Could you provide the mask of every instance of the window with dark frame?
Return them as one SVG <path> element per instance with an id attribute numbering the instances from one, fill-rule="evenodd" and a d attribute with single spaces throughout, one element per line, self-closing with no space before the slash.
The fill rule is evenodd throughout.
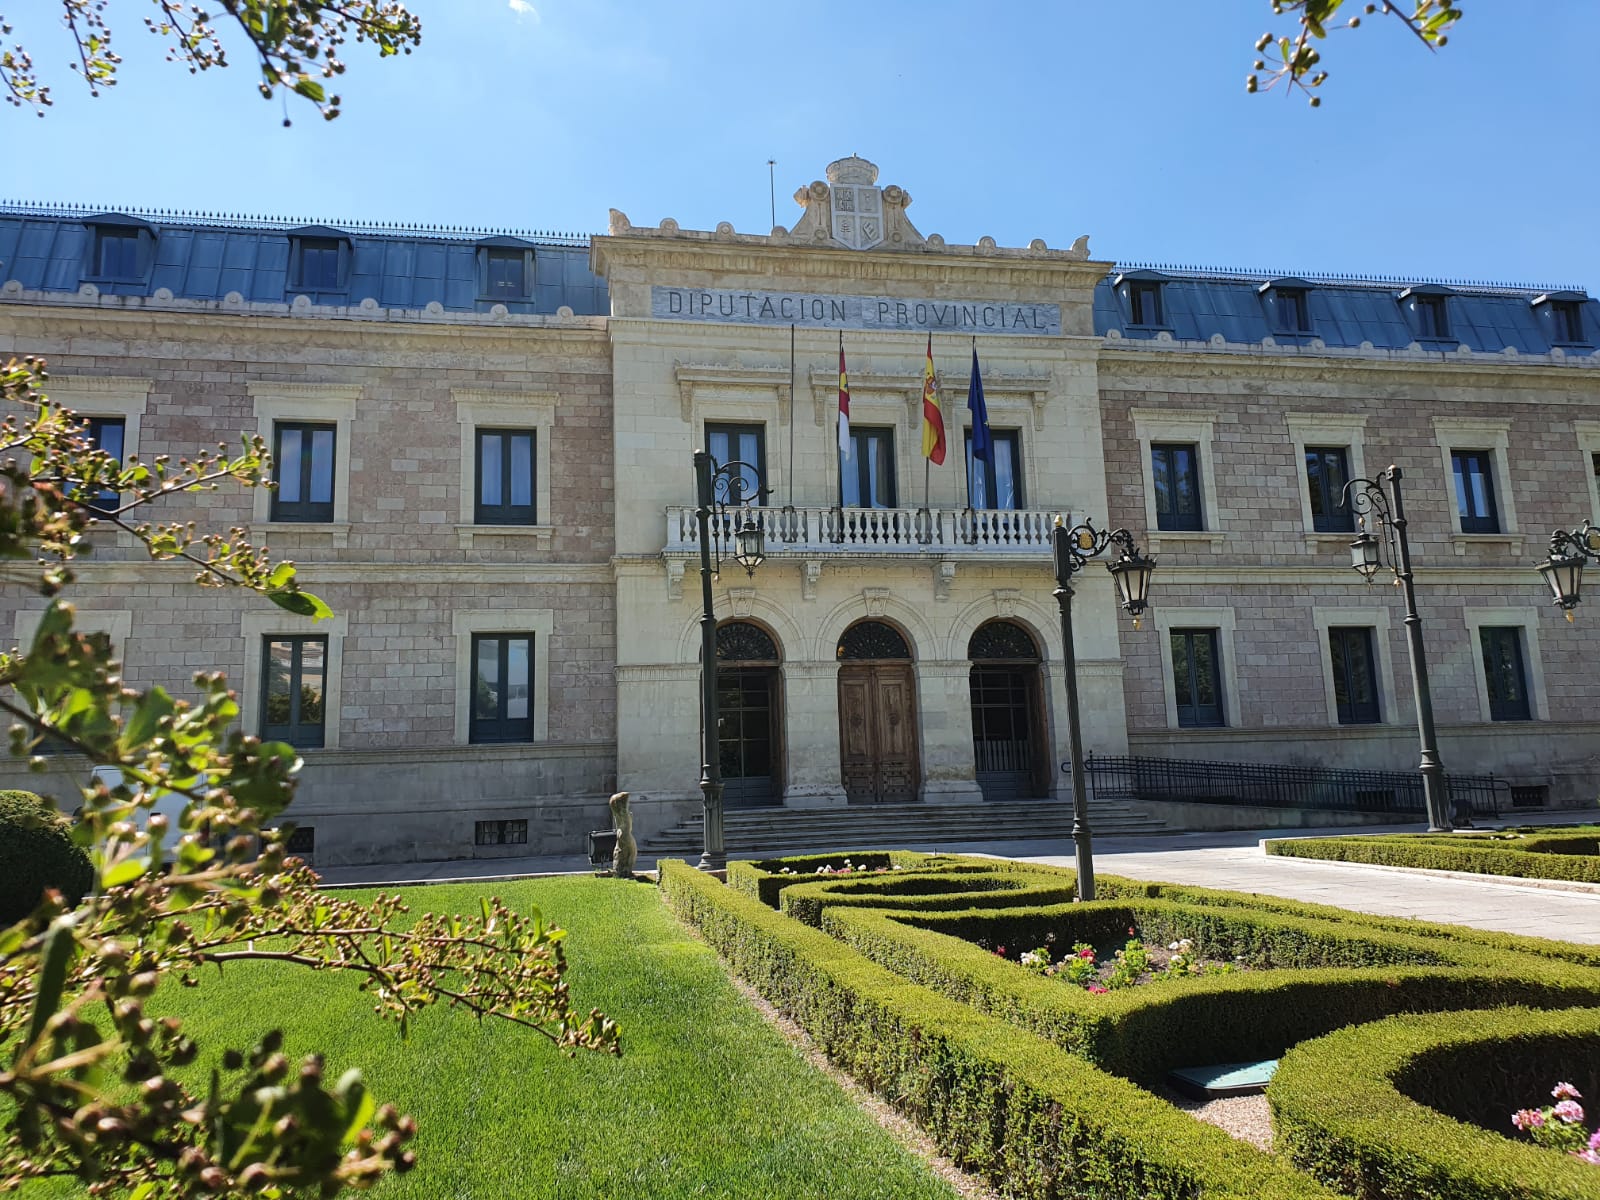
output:
<path id="1" fill-rule="evenodd" d="M 765 456 L 764 425 L 757 423 L 709 423 L 705 425 L 706 448 L 718 467 L 734 462 L 745 463 L 749 469 L 741 472 L 742 493 L 738 498 L 729 497 L 729 502 L 736 504 L 764 504 L 764 499 L 760 494 L 760 488 L 767 482 Z"/>
<path id="2" fill-rule="evenodd" d="M 103 451 L 122 463 L 125 451 L 126 419 L 122 417 L 87 417 L 85 420 L 89 439 L 95 448 Z M 113 514 L 120 506 L 120 491 L 104 487 L 88 505 L 97 511 Z"/>
<path id="3" fill-rule="evenodd" d="M 972 434 L 969 428 L 965 433 L 966 458 L 971 474 L 970 494 L 973 507 L 978 509 L 1015 510 L 1024 507 L 1022 470 L 1020 460 L 1020 432 L 1015 430 L 991 430 L 993 466 L 973 458 L 971 452 Z"/>
<path id="4" fill-rule="evenodd" d="M 840 455 L 841 501 L 843 506 L 882 509 L 893 508 L 897 505 L 892 428 L 864 427 L 851 427 L 850 434 L 851 454 L 847 457 Z"/>
<path id="5" fill-rule="evenodd" d="M 1347 447 L 1306 447 L 1304 451 L 1313 527 L 1316 532 L 1341 533 L 1354 531 L 1354 515 L 1344 498 L 1344 489 L 1350 478 Z"/>
<path id="6" fill-rule="evenodd" d="M 1128 293 L 1130 308 L 1131 324 L 1137 326 L 1163 326 L 1164 320 L 1161 286 L 1159 282 L 1147 280 L 1135 280 L 1129 283 Z"/>
<path id="7" fill-rule="evenodd" d="M 1381 719 L 1378 697 L 1376 665 L 1371 627 L 1329 627 L 1329 650 L 1333 673 L 1338 723 L 1342 725 L 1379 723 Z"/>
<path id="8" fill-rule="evenodd" d="M 274 461 L 277 486 L 272 493 L 270 520 L 282 522 L 330 522 L 334 520 L 334 500 L 337 426 L 330 424 L 303 422 L 276 422 L 274 428 Z"/>
<path id="9" fill-rule="evenodd" d="M 537 525 L 536 500 L 536 429 L 476 429 L 476 480 L 475 523 L 483 525 Z"/>
<path id="10" fill-rule="evenodd" d="M 339 290 L 342 285 L 340 277 L 340 256 L 342 247 L 339 239 L 306 237 L 297 240 L 297 270 L 295 287 L 308 291 Z"/>
<path id="11" fill-rule="evenodd" d="M 1281 288 L 1275 290 L 1277 319 L 1279 330 L 1294 333 L 1303 333 L 1310 332 L 1310 324 L 1307 291 L 1299 288 Z"/>
<path id="12" fill-rule="evenodd" d="M 527 253 L 520 249 L 490 247 L 486 252 L 486 295 L 492 299 L 517 301 L 527 299 L 529 294 L 527 275 Z"/>
<path id="13" fill-rule="evenodd" d="M 1173 629 L 1169 635 L 1178 723 L 1180 727 L 1221 727 L 1225 724 L 1222 697 L 1222 682 L 1217 629 Z"/>
<path id="14" fill-rule="evenodd" d="M 510 819 L 508 820 L 488 820 L 475 822 L 475 845 L 480 846 L 503 845 L 522 845 L 527 843 L 527 831 L 528 823 L 526 819 Z"/>
<path id="15" fill-rule="evenodd" d="M 534 737 L 532 686 L 534 635 L 530 633 L 482 633 L 472 637 L 471 696 L 469 741 L 476 744 L 532 741 Z"/>
<path id="16" fill-rule="evenodd" d="M 1479 631 L 1483 667 L 1489 699 L 1491 721 L 1526 721 L 1532 719 L 1523 651 L 1523 631 L 1517 627 L 1500 627 L 1482 626 Z"/>
<path id="17" fill-rule="evenodd" d="M 263 649 L 261 737 L 265 740 L 285 742 L 295 747 L 318 748 L 325 744 L 325 694 L 327 651 L 326 636 L 266 636 Z"/>
<path id="18" fill-rule="evenodd" d="M 1584 334 L 1581 302 L 1574 300 L 1553 300 L 1548 302 L 1554 328 L 1553 341 L 1557 344 L 1587 344 L 1587 339 Z"/>
<path id="19" fill-rule="evenodd" d="M 1417 295 L 1412 298 L 1417 322 L 1417 335 L 1419 339 L 1445 340 L 1450 338 L 1447 304 L 1447 297 L 1436 295 Z"/>
<path id="20" fill-rule="evenodd" d="M 1451 456 L 1460 525 L 1462 533 L 1496 533 L 1501 532 L 1495 497 L 1491 452 L 1476 450 L 1467 451 L 1453 450 Z"/>
<path id="21" fill-rule="evenodd" d="M 140 279 L 140 230 L 131 228 L 100 227 L 95 229 L 95 276 L 106 281 L 135 281 Z"/>
<path id="22" fill-rule="evenodd" d="M 1197 446 L 1193 444 L 1158 444 L 1151 446 L 1152 474 L 1158 529 L 1165 531 L 1198 531 L 1203 529 L 1203 519 Z"/>

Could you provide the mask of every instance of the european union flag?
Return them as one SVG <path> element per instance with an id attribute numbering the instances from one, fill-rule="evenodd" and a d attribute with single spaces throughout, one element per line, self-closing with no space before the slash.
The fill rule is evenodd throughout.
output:
<path id="1" fill-rule="evenodd" d="M 974 345 L 967 403 L 972 416 L 971 459 L 981 461 L 993 469 L 993 446 L 977 353 Z"/>

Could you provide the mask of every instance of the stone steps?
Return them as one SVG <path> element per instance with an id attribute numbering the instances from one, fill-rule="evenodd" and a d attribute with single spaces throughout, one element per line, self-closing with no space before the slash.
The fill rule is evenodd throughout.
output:
<path id="1" fill-rule="evenodd" d="M 953 805 L 893 804 L 793 810 L 777 808 L 727 810 L 724 819 L 725 848 L 732 855 L 769 854 L 781 851 L 883 849 L 961 842 L 1070 838 L 1072 822 L 1071 807 L 1065 802 L 1044 800 Z M 1091 804 L 1089 819 L 1092 834 L 1158 834 L 1169 830 L 1165 821 L 1114 801 Z M 640 854 L 651 856 L 697 856 L 702 847 L 702 825 L 698 817 L 658 833 L 641 844 Z"/>

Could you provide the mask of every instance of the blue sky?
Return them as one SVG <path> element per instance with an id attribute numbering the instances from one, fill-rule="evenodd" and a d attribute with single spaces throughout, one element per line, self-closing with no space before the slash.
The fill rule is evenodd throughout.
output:
<path id="1" fill-rule="evenodd" d="M 345 115 L 330 125 L 302 102 L 285 130 L 280 103 L 260 100 L 248 65 L 195 78 L 163 62 L 160 43 L 141 29 L 146 0 L 116 0 L 109 10 L 125 61 L 122 83 L 97 101 L 56 68 L 56 106 L 45 119 L 0 109 L 0 140 L 12 165 L 9 198 L 340 219 L 393 220 L 598 232 L 614 206 L 642 225 L 672 215 L 686 227 L 770 228 L 767 159 L 776 159 L 778 221 L 796 219 L 791 194 L 838 156 L 859 152 L 915 198 L 909 215 L 925 235 L 1064 246 L 1085 232 L 1097 257 L 1191 264 L 1578 285 L 1600 292 L 1594 116 L 1600 96 L 1600 5 L 1591 0 L 1479 0 L 1442 53 L 1430 54 L 1393 21 L 1368 18 L 1362 31 L 1338 33 L 1324 50 L 1331 78 L 1318 111 L 1301 97 L 1247 96 L 1242 87 L 1259 33 L 1290 27 L 1264 0 L 1054 0 L 1050 3 L 648 3 L 616 0 L 416 0 L 425 42 L 411 58 L 380 62 L 361 46 L 346 47 Z M 42 0 L 6 12 L 43 67 L 67 61 L 69 45 Z"/>

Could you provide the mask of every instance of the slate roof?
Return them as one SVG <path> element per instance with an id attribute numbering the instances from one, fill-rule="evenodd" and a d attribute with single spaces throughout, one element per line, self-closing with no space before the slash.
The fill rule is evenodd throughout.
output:
<path id="1" fill-rule="evenodd" d="M 357 306 L 369 298 L 384 309 L 423 310 L 436 301 L 446 312 L 487 313 L 499 302 L 514 314 L 552 314 L 565 305 L 578 315 L 608 315 L 607 285 L 589 270 L 589 237 L 577 234 L 301 221 L 212 214 L 97 210 L 88 206 L 0 203 L 0 282 L 18 280 L 25 291 L 74 293 L 91 281 L 103 295 L 153 296 L 161 288 L 178 300 L 219 301 L 236 292 L 246 303 L 285 304 L 304 292 L 317 305 Z M 1521 287 L 1469 281 L 1426 281 L 1122 264 L 1095 288 L 1095 332 L 1139 342 L 1167 334 L 1176 342 L 1209 342 L 1218 334 L 1229 344 L 1307 345 L 1317 338 L 1327 347 L 1378 350 L 1431 349 L 1548 354 L 1553 346 L 1588 355 L 1600 347 L 1600 303 L 1576 288 Z M 342 288 L 315 292 L 293 286 L 295 238 L 333 239 L 344 247 Z M 484 293 L 484 258 L 490 249 L 530 251 L 534 263 L 531 294 L 517 302 Z M 101 279 L 94 274 L 94 237 L 100 227 L 145 238 L 135 279 Z M 1160 290 L 1161 324 L 1133 326 L 1127 291 L 1134 282 L 1154 283 Z M 1278 314 L 1273 285 L 1303 291 L 1308 329 L 1289 331 Z M 1425 296 L 1443 298 L 1449 337 L 1421 338 L 1415 305 Z M 1581 339 L 1571 340 L 1554 306 L 1577 304 Z"/>
<path id="2" fill-rule="evenodd" d="M 290 282 L 292 239 L 296 236 L 343 239 L 349 248 L 343 288 L 309 294 L 315 303 L 354 306 L 369 298 L 385 308 L 422 310 L 435 301 L 451 312 L 486 312 L 500 302 L 512 313 L 552 313 L 565 304 L 577 315 L 606 315 L 610 307 L 605 285 L 589 271 L 588 237 L 514 231 L 390 227 L 332 222 L 322 224 L 205 214 L 113 213 L 84 206 L 0 205 L 0 282 L 16 279 L 26 290 L 76 292 L 84 282 L 93 282 L 102 294 L 150 296 L 164 287 L 177 299 L 219 301 L 235 291 L 246 302 L 284 304 L 302 292 Z M 137 280 L 101 280 L 93 272 L 93 228 L 103 224 L 146 229 L 154 241 Z M 533 252 L 534 268 L 532 294 L 522 302 L 486 297 L 480 290 L 480 248 L 523 246 Z"/>

